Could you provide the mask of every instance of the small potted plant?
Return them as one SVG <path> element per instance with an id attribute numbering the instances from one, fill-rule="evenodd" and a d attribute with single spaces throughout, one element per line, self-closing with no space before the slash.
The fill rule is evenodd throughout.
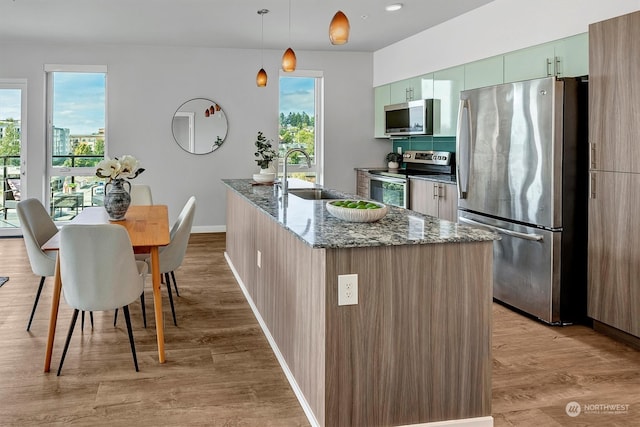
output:
<path id="1" fill-rule="evenodd" d="M 272 163 L 277 157 L 277 152 L 272 146 L 272 140 L 266 138 L 261 131 L 259 131 L 255 142 L 256 150 L 254 154 L 256 158 L 255 160 L 260 168 L 260 173 L 276 173 L 275 168 Z"/>
<path id="2" fill-rule="evenodd" d="M 398 153 L 393 152 L 386 154 L 386 160 L 388 163 L 388 168 L 391 169 L 398 169 L 403 159 L 403 155 Z"/>

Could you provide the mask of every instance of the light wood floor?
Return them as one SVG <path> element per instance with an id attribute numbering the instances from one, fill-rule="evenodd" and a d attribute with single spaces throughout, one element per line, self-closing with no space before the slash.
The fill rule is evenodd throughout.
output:
<path id="1" fill-rule="evenodd" d="M 151 289 L 147 283 L 148 329 L 143 329 L 139 304 L 131 305 L 140 372 L 134 372 L 123 318 L 114 329 L 112 313 L 96 313 L 94 330 L 87 323 L 82 334 L 78 325 L 60 378 L 55 376 L 71 311 L 63 301 L 61 305 L 51 373 L 42 373 L 49 313 L 52 279 L 48 279 L 30 332 L 25 331 L 38 280 L 31 272 L 22 239 L 0 239 L 0 276 L 10 276 L 10 280 L 0 289 L 0 426 L 47 425 L 129 425 L 285 426 L 308 425 L 306 418 L 224 259 L 224 234 L 197 234 L 192 236 L 184 264 L 176 273 L 181 294 L 175 301 L 179 327 L 172 325 L 165 291 L 165 330 L 167 364 L 158 365 L 152 310 Z M 493 344 L 493 414 L 496 426 L 640 426 L 640 352 L 618 343 L 583 326 L 549 327 L 495 304 Z M 629 405 L 625 413 L 605 414 L 601 406 L 590 406 L 601 413 L 583 413 L 573 419 L 565 413 L 566 404 L 573 401 L 586 405 Z"/>

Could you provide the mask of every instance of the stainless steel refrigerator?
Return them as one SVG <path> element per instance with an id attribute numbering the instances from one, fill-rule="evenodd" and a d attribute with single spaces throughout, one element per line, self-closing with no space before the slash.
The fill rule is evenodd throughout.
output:
<path id="1" fill-rule="evenodd" d="M 470 90 L 461 92 L 457 139 L 458 218 L 461 223 L 492 229 L 500 234 L 501 240 L 494 242 L 494 298 L 506 304 L 551 324 L 562 324 L 583 321 L 586 315 L 587 210 L 588 154 L 587 125 L 587 83 L 585 78 L 558 79 L 550 77 Z"/>

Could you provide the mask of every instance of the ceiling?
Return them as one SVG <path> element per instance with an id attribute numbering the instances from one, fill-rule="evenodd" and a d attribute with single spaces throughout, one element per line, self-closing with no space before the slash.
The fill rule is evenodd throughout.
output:
<path id="1" fill-rule="evenodd" d="M 290 37 L 289 32 L 289 0 L 0 0 L 0 42 L 122 44 L 227 48 L 261 48 L 261 18 L 257 11 L 264 8 L 271 10 L 264 17 L 264 49 L 283 49 L 290 45 L 295 50 L 375 51 L 445 21 L 488 3 L 493 0 L 397 0 L 405 5 L 399 12 L 385 12 L 384 7 L 396 0 L 291 0 Z M 336 10 L 342 10 L 350 20 L 351 32 L 349 43 L 341 46 L 331 46 L 328 37 L 328 26 Z"/>

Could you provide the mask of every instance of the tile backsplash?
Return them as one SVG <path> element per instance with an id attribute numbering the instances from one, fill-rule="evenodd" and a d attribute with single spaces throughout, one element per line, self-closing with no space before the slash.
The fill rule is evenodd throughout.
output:
<path id="1" fill-rule="evenodd" d="M 413 150 L 422 150 L 443 151 L 456 152 L 456 138 L 453 136 L 413 136 L 415 137 L 410 137 L 398 139 L 392 139 L 392 151 L 397 152 L 397 147 L 402 147 L 402 151 Z"/>

